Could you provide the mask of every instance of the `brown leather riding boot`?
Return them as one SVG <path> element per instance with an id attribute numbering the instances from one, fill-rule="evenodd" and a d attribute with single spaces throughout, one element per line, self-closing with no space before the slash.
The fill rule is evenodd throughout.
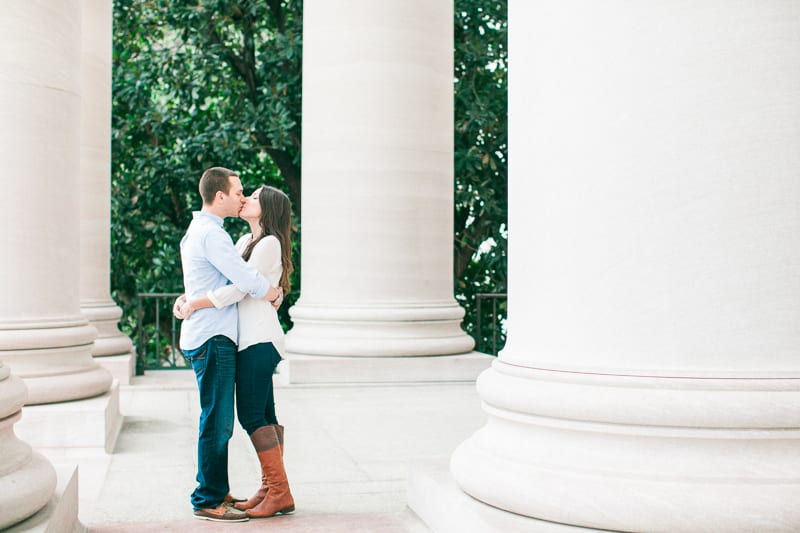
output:
<path id="1" fill-rule="evenodd" d="M 275 428 L 282 456 L 283 454 L 283 444 L 284 426 L 280 425 L 273 425 L 260 427 L 250 436 L 252 442 L 257 453 L 269 444 L 269 436 L 270 432 L 266 429 L 271 427 Z M 240 510 L 247 510 L 252 508 L 259 504 L 264 498 L 269 490 L 265 471 L 262 469 L 262 481 L 261 485 L 255 494 L 247 500 L 239 500 L 235 503 L 234 507 Z"/>
<path id="2" fill-rule="evenodd" d="M 294 500 L 291 494 L 283 462 L 282 453 L 276 425 L 262 427 L 258 431 L 263 430 L 266 437 L 265 448 L 258 451 L 258 456 L 262 469 L 262 479 L 266 480 L 267 489 L 264 497 L 260 503 L 247 511 L 247 515 L 253 518 L 269 517 L 279 513 L 289 513 L 295 510 Z"/>

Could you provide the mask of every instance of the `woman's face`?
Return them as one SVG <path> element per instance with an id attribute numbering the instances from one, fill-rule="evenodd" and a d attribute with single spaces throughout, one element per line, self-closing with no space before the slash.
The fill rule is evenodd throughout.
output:
<path id="1" fill-rule="evenodd" d="M 261 216 L 261 209 L 259 199 L 260 188 L 254 191 L 249 197 L 247 197 L 244 205 L 239 213 L 239 217 L 246 220 L 257 219 Z"/>

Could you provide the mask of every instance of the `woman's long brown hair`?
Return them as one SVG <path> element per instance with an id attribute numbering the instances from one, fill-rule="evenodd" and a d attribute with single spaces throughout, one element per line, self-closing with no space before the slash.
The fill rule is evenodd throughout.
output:
<path id="1" fill-rule="evenodd" d="M 264 184 L 260 189 L 258 197 L 261 209 L 261 215 L 259 219 L 259 225 L 262 231 L 260 237 L 254 240 L 248 245 L 243 254 L 243 259 L 248 261 L 254 248 L 260 240 L 270 235 L 275 236 L 279 241 L 281 248 L 282 272 L 279 284 L 283 289 L 284 295 L 288 294 L 291 288 L 290 275 L 293 271 L 293 264 L 291 258 L 291 202 L 287 195 L 278 189 Z"/>

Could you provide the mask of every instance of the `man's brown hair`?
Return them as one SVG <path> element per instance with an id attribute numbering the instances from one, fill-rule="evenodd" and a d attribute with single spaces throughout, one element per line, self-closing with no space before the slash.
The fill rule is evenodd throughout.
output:
<path id="1" fill-rule="evenodd" d="M 199 191 L 205 205 L 211 205 L 217 192 L 221 192 L 228 194 L 231 185 L 229 178 L 232 176 L 239 176 L 235 171 L 222 167 L 212 167 L 204 172 L 200 179 L 199 186 Z"/>

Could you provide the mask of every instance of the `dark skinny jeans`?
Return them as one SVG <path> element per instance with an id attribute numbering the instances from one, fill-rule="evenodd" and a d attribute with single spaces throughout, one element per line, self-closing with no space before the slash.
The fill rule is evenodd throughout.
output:
<path id="1" fill-rule="evenodd" d="M 281 357 L 271 342 L 254 344 L 239 352 L 236 358 L 236 403 L 239 422 L 245 431 L 250 435 L 260 427 L 278 423 L 275 411 L 273 384 L 273 375 L 277 364 L 281 361 Z"/>

